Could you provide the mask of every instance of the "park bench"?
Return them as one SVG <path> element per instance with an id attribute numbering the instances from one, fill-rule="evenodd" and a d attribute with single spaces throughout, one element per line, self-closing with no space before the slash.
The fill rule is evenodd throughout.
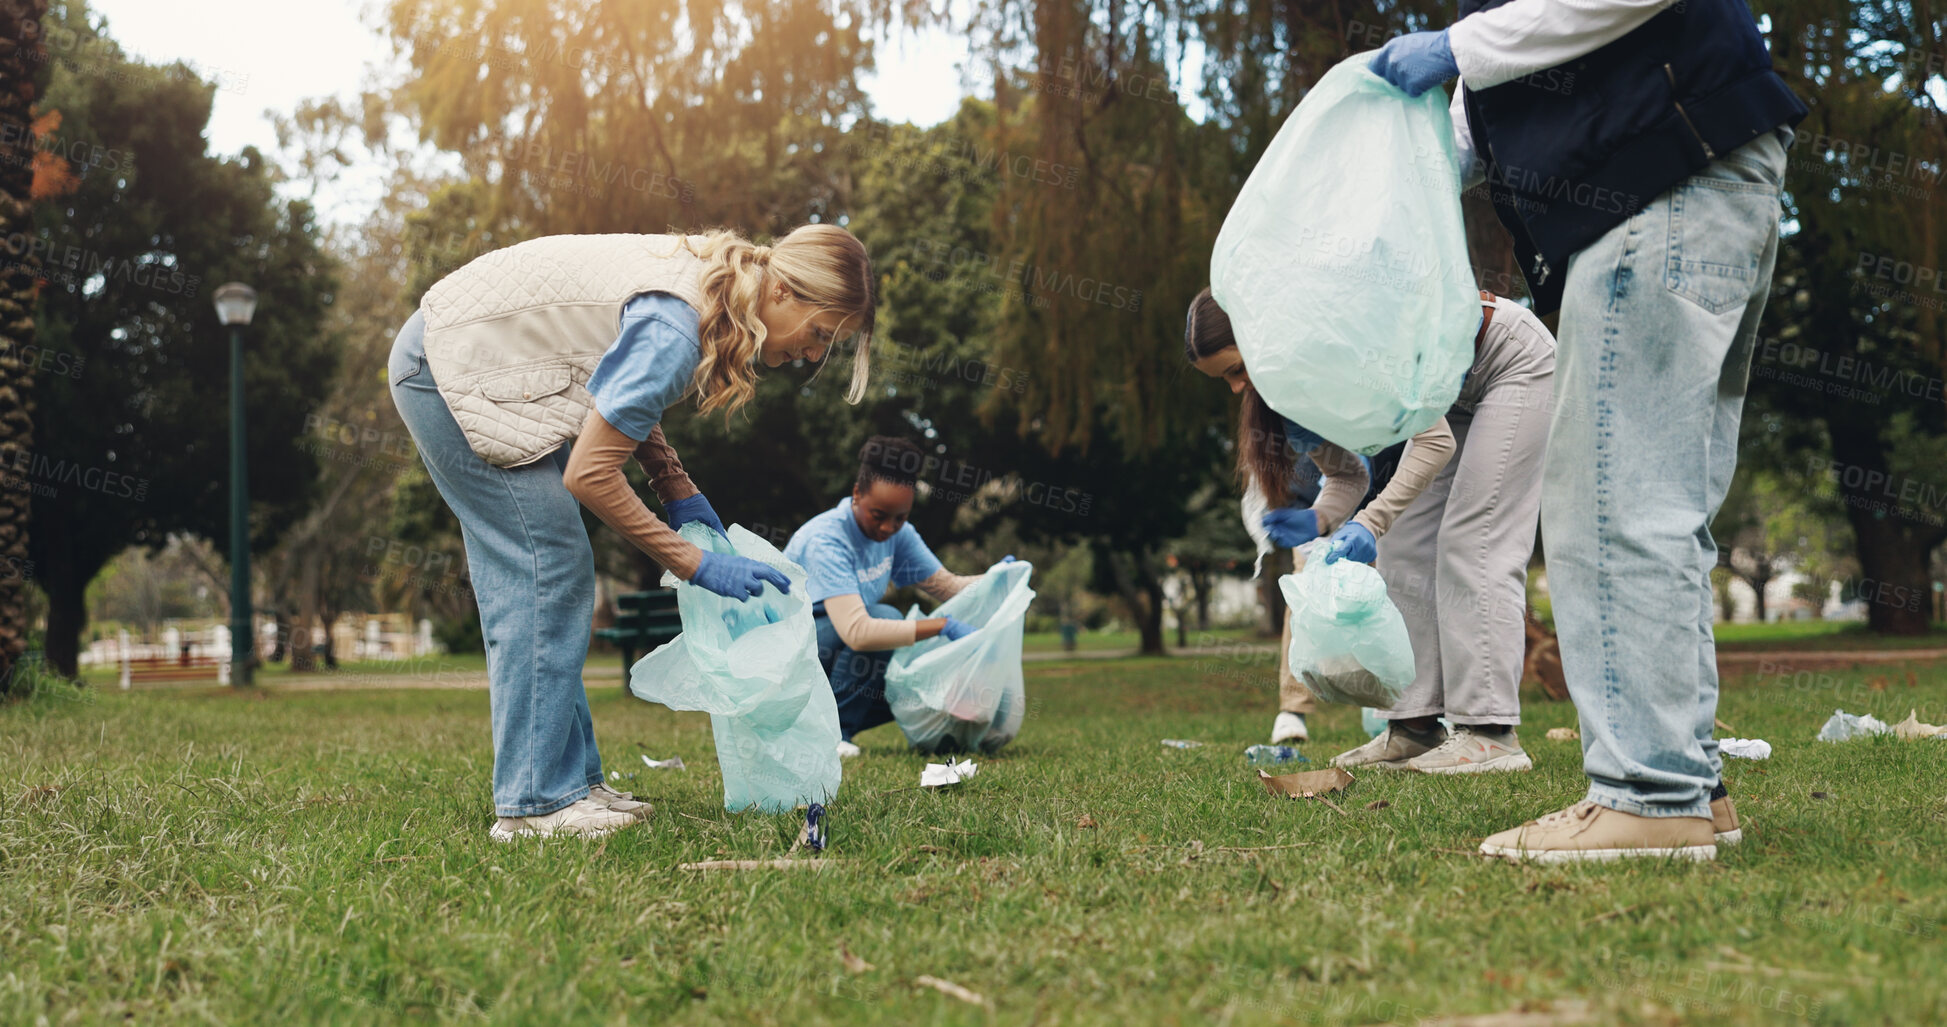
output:
<path id="1" fill-rule="evenodd" d="M 202 656 L 191 657 L 185 653 L 176 658 L 155 657 L 131 659 L 123 664 L 122 688 L 132 684 L 169 681 L 214 680 L 220 679 L 225 661 L 214 657 Z"/>
<path id="2" fill-rule="evenodd" d="M 624 686 L 626 692 L 630 670 L 638 652 L 646 653 L 676 638 L 682 629 L 675 590 L 671 589 L 658 589 L 648 591 L 624 593 L 617 596 L 618 615 L 614 626 L 596 630 L 596 636 L 615 645 L 621 650 Z"/>

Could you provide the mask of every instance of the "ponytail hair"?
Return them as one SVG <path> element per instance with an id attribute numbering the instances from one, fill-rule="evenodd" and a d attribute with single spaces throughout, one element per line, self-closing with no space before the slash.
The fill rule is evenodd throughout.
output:
<path id="1" fill-rule="evenodd" d="M 1284 504 L 1295 473 L 1295 461 L 1288 444 L 1283 418 L 1270 408 L 1252 385 L 1241 390 L 1242 407 L 1236 442 L 1237 459 L 1236 472 L 1240 488 L 1247 488 L 1254 479 L 1273 508 Z M 1186 315 L 1185 354 L 1191 364 L 1237 346 L 1229 317 L 1216 302 L 1208 286 L 1195 296 Z"/>
<path id="2" fill-rule="evenodd" d="M 830 224 L 803 224 L 772 246 L 755 245 L 731 229 L 710 232 L 694 245 L 686 238 L 685 247 L 706 262 L 700 286 L 704 305 L 698 316 L 701 356 L 692 381 L 700 412 L 733 411 L 754 399 L 758 357 L 768 333 L 757 312 L 767 286 L 773 280 L 784 285 L 796 298 L 822 311 L 838 311 L 842 317 L 827 358 L 848 334 L 856 340 L 847 402 L 856 404 L 864 398 L 869 376 L 869 348 L 876 321 L 876 289 L 869 258 L 862 243 L 847 230 Z"/>

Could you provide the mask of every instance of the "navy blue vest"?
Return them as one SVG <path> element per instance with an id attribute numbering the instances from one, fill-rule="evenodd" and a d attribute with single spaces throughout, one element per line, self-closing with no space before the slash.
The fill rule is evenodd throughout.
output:
<path id="1" fill-rule="evenodd" d="M 1481 90 L 1467 89 L 1464 104 L 1497 214 L 1510 233 L 1539 314 L 1559 309 L 1568 259 L 1714 159 L 1781 125 L 1798 123 L 1809 111 L 1777 74 L 1744 0 L 1681 0 L 1620 39 L 1563 65 Z M 1497 7 L 1511 0 L 1459 0 L 1460 16 Z"/>

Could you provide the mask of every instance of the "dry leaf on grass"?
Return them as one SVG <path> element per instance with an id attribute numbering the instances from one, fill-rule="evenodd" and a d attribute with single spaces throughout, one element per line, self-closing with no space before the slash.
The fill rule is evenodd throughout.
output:
<path id="1" fill-rule="evenodd" d="M 985 997 L 958 984 L 928 975 L 920 975 L 913 980 L 916 985 L 932 988 L 948 996 L 970 1004 L 979 1005 L 984 1007 L 990 1005 Z"/>
<path id="2" fill-rule="evenodd" d="M 1315 798 L 1342 790 L 1354 782 L 1355 778 L 1343 769 L 1335 767 L 1327 769 L 1275 776 L 1258 770 L 1259 779 L 1270 794 L 1298 798 Z"/>
<path id="3" fill-rule="evenodd" d="M 1893 732 L 1899 739 L 1908 740 L 1940 736 L 1947 733 L 1947 726 L 1937 725 L 1920 722 L 1917 718 L 1917 710 L 1910 709 L 1908 718 L 1893 726 Z"/>
<path id="4" fill-rule="evenodd" d="M 841 962 L 847 973 L 859 974 L 871 971 L 875 969 L 874 965 L 850 952 L 847 946 L 841 941 L 840 956 Z"/>
<path id="5" fill-rule="evenodd" d="M 1085 814 L 1076 821 L 1076 827 L 1086 829 L 1093 829 L 1097 827 L 1097 823 L 1092 816 Z"/>

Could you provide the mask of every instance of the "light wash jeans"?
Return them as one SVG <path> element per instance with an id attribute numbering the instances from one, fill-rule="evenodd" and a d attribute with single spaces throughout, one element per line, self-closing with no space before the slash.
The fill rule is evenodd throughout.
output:
<path id="1" fill-rule="evenodd" d="M 1718 552 L 1708 527 L 1731 482 L 1754 342 L 1770 286 L 1779 237 L 1781 189 L 1791 131 L 1784 127 L 1720 157 L 1569 260 L 1560 324 L 1554 412 L 1546 457 L 1541 518 L 1552 600 L 1565 676 L 1580 717 L 1589 801 L 1637 815 L 1704 817 L 1722 766 L 1712 732 L 1718 693 L 1709 574 Z"/>
<path id="2" fill-rule="evenodd" d="M 569 445 L 536 462 L 516 468 L 492 467 L 471 449 L 437 388 L 424 356 L 422 316 L 416 311 L 395 338 L 387 370 L 392 396 L 434 484 L 459 521 L 486 644 L 494 757 L 492 790 L 498 816 L 532 816 L 550 813 L 581 799 L 604 778 L 582 677 L 595 601 L 595 577 L 591 545 L 576 501 L 562 483 Z"/>

